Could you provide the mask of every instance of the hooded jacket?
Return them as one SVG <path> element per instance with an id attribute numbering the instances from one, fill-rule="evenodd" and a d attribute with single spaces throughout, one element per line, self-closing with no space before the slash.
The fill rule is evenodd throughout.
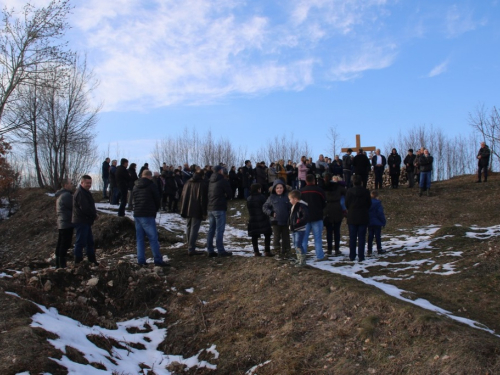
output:
<path id="1" fill-rule="evenodd" d="M 347 218 L 347 225 L 369 225 L 369 209 L 372 203 L 369 191 L 361 186 L 355 186 L 347 191 L 345 204 L 348 211 Z"/>
<path id="2" fill-rule="evenodd" d="M 55 197 L 57 198 L 56 205 L 57 219 L 58 229 L 65 229 L 73 227 L 72 220 L 73 199 L 72 192 L 65 189 L 61 189 L 55 193 Z"/>
<path id="3" fill-rule="evenodd" d="M 155 183 L 151 180 L 147 178 L 139 178 L 136 182 L 132 191 L 133 201 L 134 217 L 156 217 L 156 214 L 160 207 L 160 195 L 157 187 Z"/>
<path id="4" fill-rule="evenodd" d="M 291 204 L 288 198 L 287 193 L 286 184 L 282 180 L 278 179 L 273 184 L 270 196 L 267 199 L 262 209 L 265 214 L 270 217 L 271 223 L 273 225 L 287 225 L 291 208 Z M 284 187 L 284 191 L 282 195 L 277 195 L 276 190 L 276 186 L 280 184 Z M 276 214 L 276 217 L 273 215 Z"/>

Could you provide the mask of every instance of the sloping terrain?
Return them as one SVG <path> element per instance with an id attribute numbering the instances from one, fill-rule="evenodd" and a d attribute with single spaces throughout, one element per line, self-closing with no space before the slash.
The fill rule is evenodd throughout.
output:
<path id="1" fill-rule="evenodd" d="M 0 224 L 0 301 L 2 308 L 0 315 L 0 373 L 15 374 L 20 372 L 66 374 L 71 367 L 75 373 L 113 373 L 268 374 L 488 374 L 500 373 L 499 348 L 498 289 L 499 285 L 498 210 L 500 179 L 495 175 L 485 184 L 473 184 L 471 175 L 433 184 L 431 196 L 418 198 L 416 189 L 382 190 L 381 196 L 389 222 L 383 233 L 383 246 L 389 252 L 358 265 L 341 257 L 315 264 L 311 258 L 309 267 L 297 269 L 287 263 L 267 258 L 253 258 L 246 230 L 246 209 L 243 201 L 232 201 L 228 213 L 227 246 L 239 256 L 223 259 L 189 257 L 182 241 L 182 219 L 172 213 L 159 216 L 162 252 L 171 259 L 172 268 L 140 268 L 135 265 L 135 242 L 133 221 L 116 217 L 108 204 L 100 204 L 101 216 L 94 227 L 100 267 L 92 267 L 88 264 L 55 271 L 50 265 L 57 238 L 53 198 L 38 190 L 24 190 L 19 194 L 19 212 Z M 98 326 L 111 330 L 85 334 L 90 344 L 79 349 L 76 343 L 66 341 L 59 345 L 65 335 L 49 325 L 30 327 L 42 324 L 43 306 L 56 308 L 58 314 L 72 318 L 82 327 Z M 162 359 L 151 360 L 147 342 L 133 342 L 133 338 L 118 339 L 112 333 L 121 328 L 118 323 L 148 316 L 152 321 L 144 328 L 129 328 L 130 334 L 152 334 L 159 330 L 165 330 L 154 354 L 164 353 Z M 137 355 L 143 359 L 142 365 L 125 364 L 124 359 Z M 89 356 L 90 347 L 106 351 L 102 357 Z M 199 242 L 204 243 L 204 227 Z M 341 251 L 348 253 L 344 242 Z M 347 235 L 345 224 L 341 230 Z"/>

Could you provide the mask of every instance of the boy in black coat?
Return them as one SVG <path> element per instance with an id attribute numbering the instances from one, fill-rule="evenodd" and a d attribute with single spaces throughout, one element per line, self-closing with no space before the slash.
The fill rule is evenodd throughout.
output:
<path id="1" fill-rule="evenodd" d="M 290 231 L 292 232 L 297 259 L 296 267 L 302 267 L 306 265 L 307 250 L 303 246 L 303 242 L 305 234 L 306 225 L 309 221 L 309 212 L 307 203 L 301 200 L 301 192 L 297 190 L 292 190 L 288 196 L 292 207 L 289 222 Z"/>

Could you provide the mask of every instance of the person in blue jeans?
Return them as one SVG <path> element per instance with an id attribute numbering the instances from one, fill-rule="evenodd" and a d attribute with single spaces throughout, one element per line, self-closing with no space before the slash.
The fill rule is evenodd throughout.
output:
<path id="1" fill-rule="evenodd" d="M 322 246 L 322 238 L 324 210 L 326 206 L 326 196 L 324 190 L 315 184 L 315 176 L 309 173 L 306 177 L 306 186 L 300 190 L 302 200 L 307 203 L 309 211 L 309 217 L 310 221 L 306 224 L 304 240 L 303 241 L 303 248 L 307 250 L 308 246 L 308 237 L 310 232 L 313 231 L 314 243 L 315 247 L 316 261 L 327 261 Z"/>
<path id="2" fill-rule="evenodd" d="M 366 233 L 369 222 L 369 210 L 371 206 L 371 199 L 369 191 L 361 185 L 363 181 L 360 175 L 355 175 L 352 180 L 353 182 L 353 187 L 349 189 L 346 194 L 345 203 L 347 210 L 347 222 L 349 230 L 349 246 L 350 252 L 349 257 L 351 261 L 355 260 L 357 254 L 359 263 L 360 262 L 364 261 L 365 257 L 364 251 L 366 239 Z"/>
<path id="3" fill-rule="evenodd" d="M 301 200 L 301 192 L 297 190 L 293 190 L 288 195 L 292 207 L 289 222 L 289 227 L 293 237 L 297 260 L 295 264 L 296 267 L 302 267 L 306 265 L 307 249 L 303 248 L 303 241 L 305 233 L 305 229 L 306 225 L 309 220 L 309 212 L 307 203 Z"/>
<path id="4" fill-rule="evenodd" d="M 210 176 L 208 192 L 208 214 L 209 228 L 207 234 L 207 248 L 209 257 L 213 257 L 218 256 L 222 257 L 227 256 L 232 256 L 232 252 L 225 250 L 223 243 L 223 238 L 226 222 L 227 200 L 232 198 L 232 190 L 229 182 L 225 175 L 228 172 L 221 166 L 219 165 L 214 168 L 214 173 Z M 215 252 L 213 244 L 214 235 L 215 236 L 217 252 Z"/>
<path id="5" fill-rule="evenodd" d="M 132 191 L 132 195 L 134 211 L 134 218 L 136 231 L 137 253 L 138 265 L 146 265 L 145 250 L 145 236 L 147 236 L 149 241 L 154 260 L 154 265 L 163 267 L 169 265 L 164 262 L 159 248 L 158 233 L 155 220 L 157 212 L 160 207 L 160 195 L 157 187 L 152 178 L 152 172 L 148 170 L 144 170 L 141 178 L 137 180 Z"/>
<path id="6" fill-rule="evenodd" d="M 93 223 L 98 218 L 94 200 L 90 189 L 92 185 L 92 178 L 87 175 L 83 175 L 80 181 L 80 184 L 73 196 L 73 204 L 72 219 L 71 221 L 75 228 L 76 232 L 76 237 L 74 249 L 74 259 L 75 265 L 83 261 L 83 249 L 85 248 L 87 257 L 89 262 L 98 265 L 96 258 L 92 228 Z"/>
<path id="7" fill-rule="evenodd" d="M 431 179 L 433 164 L 433 158 L 427 149 L 424 149 L 422 154 L 417 158 L 417 163 L 420 169 L 420 173 L 419 196 L 422 196 L 423 191 L 426 191 L 427 196 L 431 195 L 430 194 Z"/>
<path id="8" fill-rule="evenodd" d="M 386 251 L 382 250 L 381 239 L 381 231 L 383 226 L 384 228 L 386 224 L 386 220 L 381 202 L 378 198 L 379 194 L 375 190 L 370 193 L 372 203 L 369 212 L 368 240 L 368 248 L 367 255 L 372 255 L 373 245 L 373 240 L 375 236 L 377 250 L 378 254 L 382 254 Z"/>

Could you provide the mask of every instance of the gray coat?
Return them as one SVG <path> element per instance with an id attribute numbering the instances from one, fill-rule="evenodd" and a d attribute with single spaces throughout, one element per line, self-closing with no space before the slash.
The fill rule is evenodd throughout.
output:
<path id="1" fill-rule="evenodd" d="M 55 197 L 57 198 L 56 205 L 57 219 L 58 229 L 65 229 L 73 227 L 72 220 L 73 199 L 71 191 L 65 189 L 61 189 L 55 193 Z"/>

